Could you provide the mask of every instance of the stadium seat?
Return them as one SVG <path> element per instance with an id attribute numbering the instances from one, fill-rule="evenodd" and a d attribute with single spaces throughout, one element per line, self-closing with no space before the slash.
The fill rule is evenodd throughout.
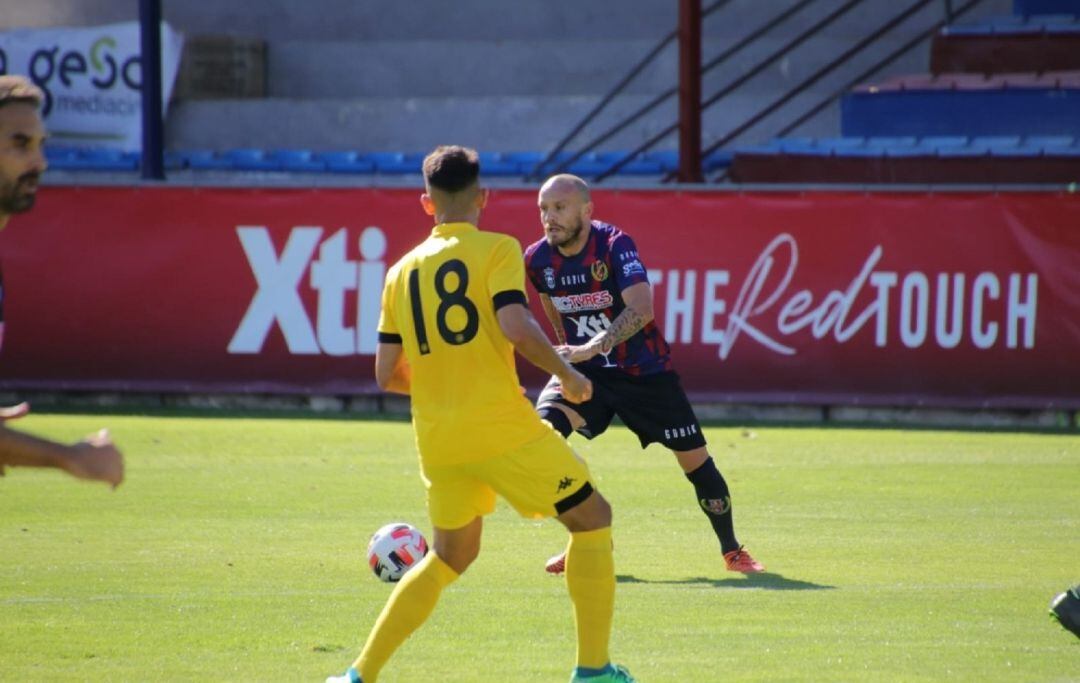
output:
<path id="1" fill-rule="evenodd" d="M 268 156 L 262 149 L 240 148 L 226 151 L 223 156 L 231 162 L 233 169 L 244 171 L 282 171 L 282 164 L 277 160 Z"/>
<path id="2" fill-rule="evenodd" d="M 1037 22 L 1028 21 L 1025 17 L 1014 15 L 1005 15 L 991 18 L 985 21 L 991 26 L 993 34 L 998 35 L 1011 35 L 1036 34 L 1042 32 L 1042 26 Z"/>
<path id="3" fill-rule="evenodd" d="M 944 148 L 962 147 L 969 143 L 969 138 L 966 136 L 927 136 L 920 139 L 920 145 L 933 150 Z"/>
<path id="4" fill-rule="evenodd" d="M 1041 148 L 1052 147 L 1068 147 L 1073 146 L 1077 139 L 1071 136 L 1028 136 L 1025 140 L 1025 144 L 1036 146 Z"/>
<path id="5" fill-rule="evenodd" d="M 522 164 L 509 156 L 496 152 L 479 152 L 481 171 L 481 175 L 489 177 L 509 177 L 523 175 L 522 168 Z"/>
<path id="6" fill-rule="evenodd" d="M 653 150 L 647 151 L 644 155 L 644 159 L 659 164 L 663 172 L 669 172 L 676 171 L 679 166 L 679 155 L 678 150 Z"/>
<path id="7" fill-rule="evenodd" d="M 164 169 L 171 171 L 184 170 L 188 168 L 188 160 L 186 155 L 182 152 L 174 150 L 164 150 L 163 155 Z"/>
<path id="8" fill-rule="evenodd" d="M 366 154 L 367 158 L 373 162 L 376 170 L 379 174 L 396 175 L 421 174 L 422 170 L 422 164 L 425 153 L 412 153 L 408 154 L 391 152 L 371 152 Z"/>
<path id="9" fill-rule="evenodd" d="M 1055 72 L 1046 74 L 1012 74 L 987 78 L 965 74 L 948 74 L 937 78 L 929 87 L 925 87 L 925 77 L 893 79 L 882 86 L 864 86 L 845 95 L 841 104 L 841 128 L 844 136 L 945 136 L 958 135 L 981 136 L 1008 135 L 1080 135 L 1080 84 L 1073 85 L 1076 78 L 1075 72 Z M 941 84 L 948 84 L 950 89 L 942 89 Z"/>
<path id="10" fill-rule="evenodd" d="M 213 150 L 188 150 L 179 153 L 186 158 L 186 163 L 187 167 L 193 170 L 228 170 L 233 168 L 232 160 L 224 157 L 218 156 Z"/>
<path id="11" fill-rule="evenodd" d="M 732 150 L 718 149 L 707 155 L 702 161 L 703 171 L 706 173 L 713 173 L 730 167 L 734 157 L 734 153 Z"/>
<path id="12" fill-rule="evenodd" d="M 596 153 L 590 152 L 572 162 L 567 170 L 568 172 L 588 179 L 599 175 L 609 170 L 616 161 L 609 158 L 604 160 Z"/>
<path id="13" fill-rule="evenodd" d="M 327 165 L 324 160 L 316 158 L 310 150 L 280 149 L 271 152 L 269 156 L 280 165 L 281 169 L 287 172 L 310 173 L 319 173 L 327 171 Z"/>
<path id="14" fill-rule="evenodd" d="M 1068 183 L 1080 178 L 1080 146 L 1067 137 L 1043 137 L 989 136 L 958 144 L 963 138 L 943 137 L 923 139 L 912 145 L 889 146 L 884 144 L 833 147 L 831 154 L 826 151 L 827 145 L 822 145 L 815 155 L 805 151 L 795 154 L 764 146 L 737 149 L 728 177 L 737 183 L 916 183 L 922 184 L 1027 183 Z"/>
<path id="15" fill-rule="evenodd" d="M 50 162 L 53 168 L 67 170 L 123 172 L 137 170 L 139 163 L 139 152 L 124 152 L 113 149 L 87 149 L 79 151 L 74 157 L 68 156 L 56 163 Z"/>
<path id="16" fill-rule="evenodd" d="M 351 174 L 369 174 L 375 172 L 375 166 L 374 162 L 355 151 L 328 151 L 315 154 L 315 159 L 324 163 L 328 171 L 332 173 Z"/>
<path id="17" fill-rule="evenodd" d="M 45 156 L 50 168 L 56 170 L 80 170 L 79 154 L 79 150 L 73 148 L 59 147 L 48 145 L 45 148 Z"/>

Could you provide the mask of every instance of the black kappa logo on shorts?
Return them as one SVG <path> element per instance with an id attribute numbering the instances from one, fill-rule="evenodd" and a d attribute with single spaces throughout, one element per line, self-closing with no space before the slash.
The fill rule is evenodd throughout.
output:
<path id="1" fill-rule="evenodd" d="M 565 477 L 560 480 L 558 487 L 557 492 L 560 492 L 570 487 L 574 483 L 575 479 L 569 477 Z"/>

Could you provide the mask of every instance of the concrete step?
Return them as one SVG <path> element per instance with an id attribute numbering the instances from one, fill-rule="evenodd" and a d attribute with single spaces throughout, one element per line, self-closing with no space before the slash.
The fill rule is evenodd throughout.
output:
<path id="1" fill-rule="evenodd" d="M 443 143 L 463 144 L 490 151 L 545 151 L 554 147 L 598 101 L 598 96 L 571 95 L 542 97 L 518 96 L 340 99 L 290 99 L 189 101 L 174 103 L 167 118 L 166 143 L 169 149 L 302 148 L 317 150 L 352 149 L 370 151 L 423 152 Z M 677 120 L 677 104 L 672 100 L 601 145 L 599 151 L 633 149 Z M 724 106 L 708 111 L 702 120 L 706 145 L 741 122 L 759 100 L 751 95 L 739 95 L 726 100 Z M 585 129 L 571 148 L 585 143 L 652 98 L 640 94 L 616 97 L 604 116 Z M 836 109 L 831 107 L 799 133 L 807 135 L 833 135 L 838 128 Z M 752 143 L 766 138 L 777 124 L 774 116 L 738 140 Z M 673 148 L 678 145 L 672 133 L 656 148 Z M 804 100 L 793 103 L 796 108 L 808 106 Z"/>

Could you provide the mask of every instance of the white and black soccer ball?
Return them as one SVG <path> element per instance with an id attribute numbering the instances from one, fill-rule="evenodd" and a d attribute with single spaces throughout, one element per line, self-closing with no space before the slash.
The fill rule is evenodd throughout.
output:
<path id="1" fill-rule="evenodd" d="M 428 551 L 427 541 L 419 530 L 408 523 L 396 522 L 381 527 L 372 537 L 369 543 L 367 554 L 369 564 L 376 577 L 385 582 L 398 582 L 410 568 L 418 564 Z"/>

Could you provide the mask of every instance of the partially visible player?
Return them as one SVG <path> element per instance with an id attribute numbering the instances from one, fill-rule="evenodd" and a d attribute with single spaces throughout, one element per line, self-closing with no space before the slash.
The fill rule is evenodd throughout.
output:
<path id="1" fill-rule="evenodd" d="M 700 425 L 672 366 L 668 344 L 653 321 L 652 292 L 644 264 L 630 235 L 611 225 L 592 219 L 593 205 L 587 183 L 577 176 L 565 174 L 548 178 L 539 191 L 538 204 L 545 237 L 529 246 L 525 254 L 528 275 L 553 326 L 560 352 L 594 383 L 594 397 L 578 405 L 568 400 L 559 377 L 552 377 L 537 402 L 537 412 L 565 437 L 576 431 L 591 439 L 604 432 L 616 415 L 637 435 L 643 448 L 656 441 L 670 449 L 695 490 L 697 502 L 707 517 L 719 541 L 727 570 L 748 573 L 765 570 L 739 543 L 734 532 L 729 488 L 707 449 Z M 546 570 L 561 574 L 566 563 L 565 552 L 549 559 Z"/>
<path id="2" fill-rule="evenodd" d="M 515 369 L 514 350 L 530 362 L 560 378 L 568 402 L 586 401 L 593 391 L 590 382 L 557 354 L 526 306 L 520 244 L 510 236 L 479 230 L 476 226 L 488 195 L 479 185 L 479 156 L 471 149 L 451 146 L 438 148 L 424 159 L 425 190 L 420 203 L 436 224 L 430 235 L 389 269 L 383 293 L 375 372 L 380 388 L 411 396 L 412 417 L 433 532 L 433 550 L 397 584 L 353 666 L 342 676 L 327 679 L 328 683 L 373 683 L 392 654 L 428 617 L 443 590 L 465 571 L 479 554 L 483 517 L 493 511 L 498 493 L 527 518 L 555 517 L 570 530 L 566 575 L 577 630 L 577 664 L 571 682 L 630 683 L 635 679 L 609 660 L 608 645 L 613 614 L 615 583 L 611 535 L 611 509 L 592 482 L 587 466 L 549 425 L 541 421 L 522 392 Z M 468 666 L 475 658 L 463 639 L 462 664 Z M 481 678 L 514 678 L 489 674 Z"/>
<path id="3" fill-rule="evenodd" d="M 1065 628 L 1080 638 L 1080 583 L 1070 589 L 1056 596 L 1052 601 L 1050 607 L 1050 614 Z"/>
<path id="4" fill-rule="evenodd" d="M 24 77 L 11 75 L 0 76 L 0 231 L 6 226 L 13 214 L 29 211 L 33 206 L 40 177 L 47 167 L 43 151 L 46 134 L 39 112 L 43 97 L 42 91 Z M 121 454 L 112 443 L 105 429 L 73 445 L 64 445 L 21 433 L 6 427 L 5 422 L 25 415 L 29 410 L 28 404 L 24 403 L 8 408 L 0 408 L 0 476 L 6 466 L 42 467 L 62 469 L 78 478 L 104 481 L 115 488 L 123 481 L 123 462 Z M 5 292 L 0 270 L 0 345 L 3 339 L 3 300 Z"/>

